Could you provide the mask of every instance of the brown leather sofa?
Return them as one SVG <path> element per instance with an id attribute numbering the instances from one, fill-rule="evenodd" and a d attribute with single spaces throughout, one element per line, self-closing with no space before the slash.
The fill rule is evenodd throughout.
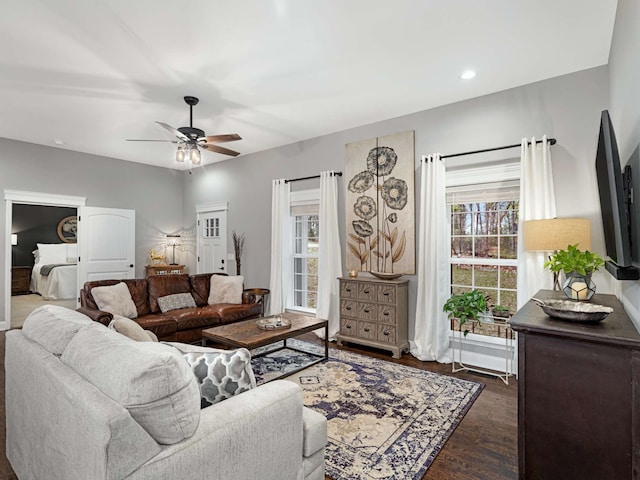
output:
<path id="1" fill-rule="evenodd" d="M 222 304 L 208 305 L 211 274 L 154 275 L 144 279 L 104 280 L 86 282 L 80 292 L 81 307 L 77 310 L 102 324 L 108 325 L 113 318 L 113 314 L 99 310 L 91 293 L 92 288 L 111 285 L 124 282 L 128 287 L 137 310 L 138 315 L 135 319 L 144 329 L 153 331 L 160 340 L 193 343 L 202 340 L 202 330 L 218 325 L 231 323 L 250 318 L 258 317 L 262 311 L 262 303 L 256 303 L 255 296 L 249 293 L 243 293 L 242 304 Z M 157 301 L 158 298 L 168 295 L 191 292 L 197 307 L 172 310 L 162 314 Z"/>

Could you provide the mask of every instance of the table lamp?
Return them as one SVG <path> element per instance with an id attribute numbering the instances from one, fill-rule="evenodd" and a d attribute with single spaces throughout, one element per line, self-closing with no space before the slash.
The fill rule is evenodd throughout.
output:
<path id="1" fill-rule="evenodd" d="M 532 220 L 524 221 L 522 225 L 523 233 L 523 249 L 529 251 L 552 252 L 566 249 L 570 245 L 578 244 L 579 250 L 590 250 L 591 246 L 591 231 L 589 219 L 573 218 L 554 218 L 552 219 Z M 554 290 L 560 290 L 558 274 L 554 272 Z"/>
<path id="2" fill-rule="evenodd" d="M 172 260 L 171 265 L 178 265 L 175 261 L 175 249 L 179 244 L 177 243 L 179 238 L 182 236 L 178 234 L 174 234 L 172 235 L 166 235 L 169 240 L 169 244 L 172 248 Z"/>

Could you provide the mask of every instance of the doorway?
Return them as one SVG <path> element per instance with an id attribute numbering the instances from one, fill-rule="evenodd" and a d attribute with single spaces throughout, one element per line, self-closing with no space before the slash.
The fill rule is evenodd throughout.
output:
<path id="1" fill-rule="evenodd" d="M 21 327 L 26 317 L 36 308 L 45 304 L 52 304 L 75 309 L 77 296 L 77 260 L 78 256 L 76 240 L 77 224 L 77 208 L 13 203 L 11 235 L 12 244 L 11 283 L 11 328 Z M 48 265 L 58 264 L 54 269 Z"/>
<path id="2" fill-rule="evenodd" d="M 6 223 L 5 228 L 5 238 L 10 240 L 6 242 L 7 247 L 5 253 L 5 265 L 9 266 L 13 264 L 13 251 L 14 247 L 12 239 L 13 231 L 13 219 L 14 205 L 26 205 L 58 207 L 64 207 L 76 210 L 86 204 L 86 197 L 81 197 L 51 194 L 35 192 L 6 190 L 4 195 L 6 206 L 5 219 Z M 12 268 L 5 268 L 5 311 L 4 322 L 0 322 L 0 329 L 6 330 L 12 327 L 12 305 L 13 301 L 12 290 Z M 29 308 L 35 308 L 35 306 L 30 307 L 18 305 L 16 301 L 16 308 L 23 308 L 19 316 L 30 313 Z M 76 299 L 69 300 L 72 309 L 76 304 Z M 15 232 L 15 242 L 20 242 L 20 235 Z M 67 231 L 61 235 L 69 235 L 68 229 Z"/>

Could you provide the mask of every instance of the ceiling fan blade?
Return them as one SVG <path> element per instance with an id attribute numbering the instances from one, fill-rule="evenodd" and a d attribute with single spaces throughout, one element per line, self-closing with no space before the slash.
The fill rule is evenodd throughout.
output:
<path id="1" fill-rule="evenodd" d="M 234 157 L 240 155 L 240 153 L 226 148 L 215 145 L 205 144 L 200 146 L 205 149 L 210 151 L 227 155 L 234 156 Z"/>
<path id="2" fill-rule="evenodd" d="M 180 139 L 184 141 L 189 141 L 190 139 L 185 135 L 178 130 L 165 123 L 156 121 L 156 123 Z"/>
<path id="3" fill-rule="evenodd" d="M 213 144 L 234 141 L 243 139 L 239 135 L 234 133 L 235 134 L 223 134 L 219 135 L 207 136 L 203 137 L 206 142 L 210 144 Z"/>
<path id="4" fill-rule="evenodd" d="M 175 143 L 179 143 L 178 141 L 172 140 L 161 140 L 141 139 L 126 139 L 126 141 L 141 142 L 162 142 Z"/>

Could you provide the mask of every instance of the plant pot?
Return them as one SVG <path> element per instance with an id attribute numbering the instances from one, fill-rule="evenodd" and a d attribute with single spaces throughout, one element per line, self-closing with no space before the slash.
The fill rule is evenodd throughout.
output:
<path id="1" fill-rule="evenodd" d="M 494 318 L 507 318 L 507 319 L 511 317 L 510 311 L 506 310 L 493 310 L 492 308 L 491 313 Z"/>
<path id="2" fill-rule="evenodd" d="M 566 274 L 566 278 L 563 284 L 562 290 L 569 299 L 580 301 L 589 301 L 596 291 L 596 286 L 592 280 L 590 275 L 581 275 L 575 272 Z"/>

